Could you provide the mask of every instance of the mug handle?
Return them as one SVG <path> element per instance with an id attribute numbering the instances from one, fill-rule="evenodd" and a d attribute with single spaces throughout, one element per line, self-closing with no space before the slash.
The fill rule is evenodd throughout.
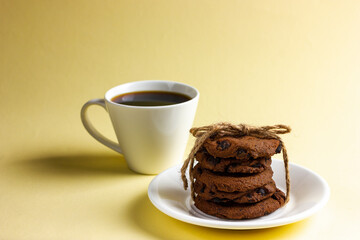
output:
<path id="1" fill-rule="evenodd" d="M 87 112 L 88 108 L 92 105 L 98 105 L 102 107 L 107 111 L 107 110 L 104 99 L 94 99 L 90 100 L 84 104 L 81 110 L 81 119 L 84 126 L 88 133 L 98 141 L 108 147 L 117 152 L 122 154 L 122 151 L 117 143 L 109 139 L 104 136 L 98 131 L 94 127 L 89 120 Z"/>

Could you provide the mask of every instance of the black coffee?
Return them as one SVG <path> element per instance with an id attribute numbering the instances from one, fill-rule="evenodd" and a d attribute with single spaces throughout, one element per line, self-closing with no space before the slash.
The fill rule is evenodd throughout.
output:
<path id="1" fill-rule="evenodd" d="M 116 103 L 121 104 L 135 106 L 162 106 L 176 104 L 181 103 L 192 99 L 188 96 L 183 94 L 173 92 L 159 91 L 140 91 L 138 92 L 132 92 L 119 95 L 112 98 L 111 100 Z"/>

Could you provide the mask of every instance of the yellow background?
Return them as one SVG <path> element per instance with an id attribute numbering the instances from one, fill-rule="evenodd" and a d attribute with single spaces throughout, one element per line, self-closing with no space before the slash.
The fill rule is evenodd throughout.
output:
<path id="1" fill-rule="evenodd" d="M 360 129 L 360 1 L 176 1 L 172 0 L 154 1 L 14 1 L 0 0 L 0 239 L 238 239 L 353 239 L 357 238 L 360 213 L 359 209 Z M 147 79 L 174 80 L 195 86 L 201 93 L 194 127 L 221 121 L 264 125 L 281 123 L 290 125 L 294 131 L 283 138 L 287 145 L 290 161 L 314 170 L 326 179 L 331 189 L 331 197 L 325 208 L 306 220 L 286 226 L 271 229 L 251 231 L 216 230 L 190 225 L 170 218 L 152 206 L 146 195 L 147 187 L 153 176 L 137 175 L 128 170 L 123 158 L 100 144 L 90 137 L 81 124 L 79 110 L 88 99 L 102 97 L 109 88 L 126 82 Z M 95 125 L 108 136 L 113 137 L 111 124 L 104 110 L 93 106 L 90 113 Z M 194 141 L 190 138 L 187 153 Z"/>

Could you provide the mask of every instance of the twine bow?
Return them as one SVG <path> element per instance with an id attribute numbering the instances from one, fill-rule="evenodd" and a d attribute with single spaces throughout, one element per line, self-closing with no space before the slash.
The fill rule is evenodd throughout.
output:
<path id="1" fill-rule="evenodd" d="M 278 134 L 285 134 L 290 132 L 291 128 L 288 126 L 279 124 L 279 125 L 257 127 L 244 124 L 240 124 L 236 125 L 228 123 L 218 123 L 210 125 L 196 128 L 191 128 L 190 132 L 196 139 L 195 143 L 188 157 L 185 161 L 181 169 L 181 175 L 185 191 L 188 187 L 188 181 L 186 175 L 186 171 L 190 163 L 189 175 L 191 186 L 191 194 L 193 201 L 195 197 L 194 188 L 194 179 L 193 172 L 195 155 L 200 149 L 208 138 L 213 137 L 232 136 L 236 137 L 247 136 L 251 136 L 264 139 L 275 139 L 279 140 L 282 146 L 283 158 L 285 170 L 286 186 L 286 193 L 285 204 L 289 201 L 290 193 L 290 179 L 288 167 L 288 157 L 286 148 L 284 143 Z"/>

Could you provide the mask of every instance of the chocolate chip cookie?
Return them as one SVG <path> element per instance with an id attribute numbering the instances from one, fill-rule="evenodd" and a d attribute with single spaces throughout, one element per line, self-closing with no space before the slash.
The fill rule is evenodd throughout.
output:
<path id="1" fill-rule="evenodd" d="M 276 153 L 280 153 L 282 148 L 280 140 L 274 139 L 262 139 L 251 136 L 243 136 L 241 137 L 223 137 L 212 139 L 211 138 L 207 139 L 203 145 L 209 154 L 215 157 L 222 158 L 250 159 L 251 158 L 257 159 L 258 158 L 269 158 Z"/>
<path id="2" fill-rule="evenodd" d="M 211 189 L 215 189 L 218 191 L 229 192 L 233 192 L 237 191 L 239 192 L 243 192 L 255 189 L 260 187 L 270 182 L 272 179 L 273 172 L 271 168 L 266 168 L 263 172 L 255 174 L 237 174 L 219 173 L 215 173 L 209 170 L 201 168 L 201 167 L 198 163 L 194 168 L 194 178 L 199 181 L 204 183 Z"/>
<path id="3" fill-rule="evenodd" d="M 270 197 L 262 201 L 256 203 L 248 204 L 240 204 L 232 202 L 220 203 L 216 203 L 212 201 L 208 201 L 198 196 L 195 199 L 195 206 L 202 211 L 207 214 L 215 216 L 220 218 L 231 219 L 248 219 L 255 218 L 267 215 L 273 212 L 285 204 L 285 194 L 281 190 L 277 189 L 275 193 Z"/>
<path id="4" fill-rule="evenodd" d="M 233 192 L 229 192 L 219 191 L 215 188 L 208 187 L 206 184 L 198 180 L 194 183 L 194 189 L 197 194 L 197 196 L 207 201 L 211 201 L 215 203 L 225 203 L 229 202 L 240 203 L 253 203 L 261 201 L 268 198 L 274 194 L 276 190 L 276 186 L 274 181 L 272 180 L 268 183 L 262 186 L 248 191 L 242 192 L 237 191 Z"/>
<path id="5" fill-rule="evenodd" d="M 222 158 L 214 157 L 207 153 L 206 149 L 204 149 L 196 153 L 196 159 L 201 167 L 202 168 L 210 170 L 214 172 L 233 173 L 256 173 L 263 172 L 267 168 L 271 167 L 271 158 L 260 158 L 254 159 L 252 158 L 244 160 L 240 160 L 235 158 Z"/>

